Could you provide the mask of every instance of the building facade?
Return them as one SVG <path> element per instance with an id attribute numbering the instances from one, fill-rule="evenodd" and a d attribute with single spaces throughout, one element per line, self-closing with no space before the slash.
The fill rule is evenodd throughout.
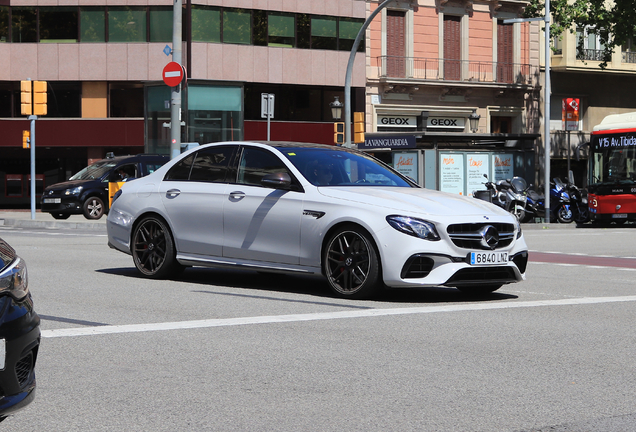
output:
<path id="1" fill-rule="evenodd" d="M 575 28 L 573 32 L 568 31 L 551 37 L 553 49 L 550 56 L 551 98 L 550 129 L 551 177 L 567 178 L 569 169 L 573 171 L 575 183 L 580 186 L 586 186 L 587 149 L 585 144 L 589 142 L 592 129 L 602 121 L 605 116 L 636 111 L 636 101 L 632 96 L 636 74 L 636 54 L 633 42 L 614 49 L 612 57 L 605 69 L 601 69 L 603 46 L 593 28 Z M 563 100 L 569 98 L 578 100 L 578 125 L 575 129 L 567 131 L 563 122 Z M 583 51 L 578 50 L 579 43 L 582 43 Z M 544 55 L 542 50 L 541 59 L 544 67 Z"/>
<path id="2" fill-rule="evenodd" d="M 119 155 L 146 152 L 168 154 L 170 146 L 170 88 L 162 82 L 162 70 L 171 59 L 173 2 L 164 0 L 0 0 L 0 55 L 4 66 L 0 71 L 0 206 L 9 207 L 29 205 L 30 151 L 22 148 L 22 131 L 29 129 L 29 121 L 20 112 L 20 81 L 29 79 L 48 81 L 48 114 L 36 119 L 36 161 L 37 193 L 47 185 L 62 181 L 91 162 L 103 158 L 109 151 Z M 187 81 L 182 84 L 182 103 L 181 142 L 201 144 L 214 141 L 267 138 L 267 121 L 261 118 L 261 93 L 275 94 L 274 118 L 270 122 L 270 139 L 333 143 L 333 121 L 329 105 L 337 95 L 342 100 L 346 67 L 353 42 L 366 17 L 366 2 L 358 0 L 192 0 L 183 2 L 183 31 L 182 62 L 187 72 Z M 365 47 L 363 43 L 356 55 L 352 84 L 353 110 L 364 111 Z"/>
<path id="3" fill-rule="evenodd" d="M 539 26 L 534 23 L 505 24 L 503 20 L 519 17 L 527 3 L 522 1 L 413 0 L 392 2 L 381 11 L 368 29 L 366 116 L 368 133 L 364 147 L 376 147 L 375 153 L 381 155 L 388 149 L 393 163 L 425 187 L 471 196 L 473 190 L 484 188 L 484 174 L 496 180 L 517 175 L 533 181 L 538 169 L 535 159 L 535 144 L 539 136 L 540 114 Z M 374 2 L 368 5 L 370 13 L 379 5 Z"/>

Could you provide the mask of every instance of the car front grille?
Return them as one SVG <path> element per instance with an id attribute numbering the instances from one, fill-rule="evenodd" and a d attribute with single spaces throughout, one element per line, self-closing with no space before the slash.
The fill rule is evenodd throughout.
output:
<path id="1" fill-rule="evenodd" d="M 22 388 L 28 381 L 34 368 L 34 356 L 31 350 L 26 356 L 19 360 L 16 364 L 15 370 L 18 381 Z"/>
<path id="2" fill-rule="evenodd" d="M 453 224 L 448 226 L 447 231 L 448 235 L 456 246 L 465 249 L 488 250 L 492 248 L 483 245 L 483 237 L 480 230 L 487 226 L 491 226 L 495 228 L 499 235 L 499 242 L 494 249 L 500 249 L 509 246 L 513 241 L 515 233 L 513 224 L 500 223 L 466 223 L 462 224 Z"/>

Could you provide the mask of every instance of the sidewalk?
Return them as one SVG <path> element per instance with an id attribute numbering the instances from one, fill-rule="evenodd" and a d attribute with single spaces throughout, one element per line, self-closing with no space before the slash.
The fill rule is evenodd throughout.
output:
<path id="1" fill-rule="evenodd" d="M 31 209 L 0 209 L 0 226 L 11 226 L 27 228 L 47 228 L 70 229 L 80 229 L 106 231 L 106 223 L 107 215 L 102 216 L 99 220 L 88 220 L 82 215 L 71 215 L 67 220 L 56 220 L 48 213 L 42 213 L 38 208 L 35 212 L 35 219 L 31 219 Z"/>

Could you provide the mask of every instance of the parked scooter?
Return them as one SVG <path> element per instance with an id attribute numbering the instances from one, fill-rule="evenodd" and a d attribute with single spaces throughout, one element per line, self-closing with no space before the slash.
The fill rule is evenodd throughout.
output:
<path id="1" fill-rule="evenodd" d="M 585 223 L 588 219 L 588 214 L 587 203 L 580 190 L 571 182 L 565 183 L 559 178 L 554 178 L 554 182 L 550 182 L 550 222 L 558 221 L 560 223 L 570 223 L 575 220 L 578 223 Z M 531 185 L 527 192 L 526 221 L 533 219 L 535 217 L 545 218 L 545 199 L 544 194 L 536 192 Z"/>
<path id="2" fill-rule="evenodd" d="M 488 176 L 483 174 L 487 181 L 484 183 L 487 189 L 472 191 L 475 198 L 484 200 L 493 203 L 515 215 L 520 221 L 526 218 L 526 195 L 527 183 L 523 178 L 515 176 L 511 179 L 504 180 L 500 180 L 495 183 L 489 181 Z"/>

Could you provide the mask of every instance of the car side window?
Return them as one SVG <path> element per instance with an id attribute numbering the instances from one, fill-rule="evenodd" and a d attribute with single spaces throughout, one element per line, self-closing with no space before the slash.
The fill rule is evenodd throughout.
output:
<path id="1" fill-rule="evenodd" d="M 193 153 L 176 164 L 169 170 L 163 180 L 182 181 L 186 181 L 189 179 L 190 173 L 194 159 L 196 153 Z"/>
<path id="2" fill-rule="evenodd" d="M 237 177 L 237 182 L 241 184 L 261 186 L 261 181 L 264 176 L 268 174 L 285 172 L 289 174 L 293 177 L 283 162 L 274 154 L 264 149 L 252 147 L 244 147 L 239 162 Z"/>
<path id="3" fill-rule="evenodd" d="M 217 183 L 226 181 L 229 163 L 231 159 L 235 147 L 231 146 L 220 146 L 203 149 L 197 153 L 193 163 L 190 175 L 190 181 L 214 182 Z"/>
<path id="4" fill-rule="evenodd" d="M 125 164 L 127 165 L 122 165 L 116 168 L 117 176 L 119 181 L 124 181 L 128 179 L 133 179 L 139 177 L 137 170 L 136 164 Z"/>

